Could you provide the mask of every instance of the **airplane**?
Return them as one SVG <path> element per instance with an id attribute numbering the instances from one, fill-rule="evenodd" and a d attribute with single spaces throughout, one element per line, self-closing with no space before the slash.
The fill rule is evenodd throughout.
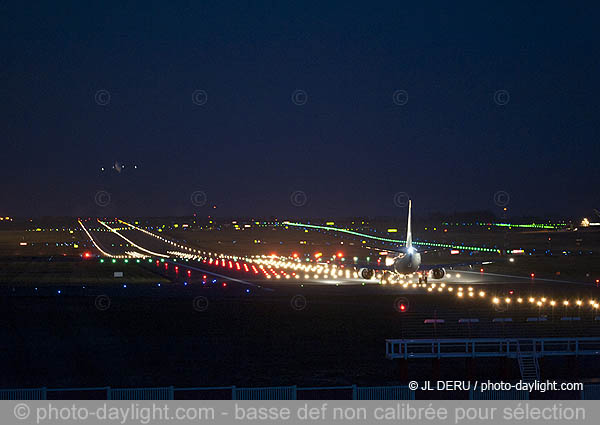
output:
<path id="1" fill-rule="evenodd" d="M 434 279 L 442 279 L 446 274 L 445 267 L 450 267 L 462 265 L 471 265 L 474 263 L 449 264 L 445 264 L 422 266 L 421 254 L 413 247 L 411 225 L 411 217 L 412 201 L 409 199 L 408 208 L 408 219 L 406 240 L 406 244 L 403 251 L 395 251 L 397 255 L 394 257 L 386 259 L 386 265 L 362 265 L 358 267 L 358 277 L 369 280 L 374 276 L 375 272 L 383 272 L 382 281 L 393 279 L 419 272 L 419 283 L 426 283 L 429 275 Z"/>

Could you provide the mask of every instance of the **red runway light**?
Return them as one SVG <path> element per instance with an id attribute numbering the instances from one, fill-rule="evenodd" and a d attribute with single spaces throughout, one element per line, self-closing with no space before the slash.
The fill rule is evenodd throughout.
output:
<path id="1" fill-rule="evenodd" d="M 483 273 L 484 271 L 483 267 L 482 269 L 481 267 L 480 272 Z"/>
<path id="2" fill-rule="evenodd" d="M 530 275 L 532 279 L 533 278 L 535 277 L 535 273 L 531 273 Z"/>
<path id="3" fill-rule="evenodd" d="M 91 253 L 89 252 L 85 252 L 83 255 L 84 258 L 89 258 L 91 257 Z"/>

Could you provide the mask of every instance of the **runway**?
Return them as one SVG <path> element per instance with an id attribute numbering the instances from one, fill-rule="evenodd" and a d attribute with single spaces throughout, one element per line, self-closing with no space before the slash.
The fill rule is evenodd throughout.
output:
<path id="1" fill-rule="evenodd" d="M 142 264 L 175 281 L 195 281 L 199 274 L 207 277 L 201 280 L 203 284 L 219 281 L 248 288 L 287 293 L 303 289 L 325 293 L 352 290 L 351 293 L 398 295 L 411 295 L 427 294 L 441 296 L 449 300 L 470 300 L 492 304 L 496 307 L 509 304 L 532 304 L 532 306 L 553 308 L 557 305 L 582 305 L 585 299 L 590 298 L 585 285 L 578 282 L 533 278 L 508 274 L 490 273 L 480 270 L 480 266 L 448 269 L 444 278 L 421 283 L 416 275 L 403 277 L 393 282 L 383 282 L 377 278 L 367 280 L 356 278 L 356 270 L 351 265 L 303 262 L 289 258 L 261 256 L 236 256 L 202 250 L 124 221 L 99 222 L 93 227 L 82 223 L 98 248 L 107 255 L 119 259 L 129 256 L 143 260 Z M 596 300 L 592 299 L 591 307 L 599 305 Z M 158 267 L 164 263 L 166 267 Z"/>

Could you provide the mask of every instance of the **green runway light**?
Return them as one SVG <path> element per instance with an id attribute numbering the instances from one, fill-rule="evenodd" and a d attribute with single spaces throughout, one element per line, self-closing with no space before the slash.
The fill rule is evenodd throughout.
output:
<path id="1" fill-rule="evenodd" d="M 112 259 L 112 263 L 116 263 L 116 259 Z"/>
<path id="2" fill-rule="evenodd" d="M 323 226 L 289 222 L 287 221 L 282 224 L 289 226 L 302 227 L 306 228 L 333 231 L 349 234 L 356 236 L 388 242 L 405 244 L 407 241 L 388 238 L 380 237 L 340 228 L 328 226 Z M 480 247 L 460 245 L 456 245 L 430 242 L 419 242 L 413 241 L 413 245 L 431 246 L 436 247 L 460 249 L 466 250 L 488 252 L 500 252 L 500 250 L 491 248 Z"/>
<path id="3" fill-rule="evenodd" d="M 100 263 L 104 263 L 104 259 L 100 259 Z"/>

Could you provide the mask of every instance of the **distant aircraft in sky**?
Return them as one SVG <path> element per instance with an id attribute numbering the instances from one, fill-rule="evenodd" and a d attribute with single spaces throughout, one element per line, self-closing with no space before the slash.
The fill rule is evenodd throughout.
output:
<path id="1" fill-rule="evenodd" d="M 117 173 L 121 173 L 125 168 L 127 166 L 121 162 L 117 160 L 115 160 L 115 162 L 109 168 L 116 171 Z M 130 168 L 137 169 L 139 165 L 135 164 L 128 167 Z M 103 172 L 106 171 L 107 167 L 101 167 L 101 169 L 99 169 Z"/>

